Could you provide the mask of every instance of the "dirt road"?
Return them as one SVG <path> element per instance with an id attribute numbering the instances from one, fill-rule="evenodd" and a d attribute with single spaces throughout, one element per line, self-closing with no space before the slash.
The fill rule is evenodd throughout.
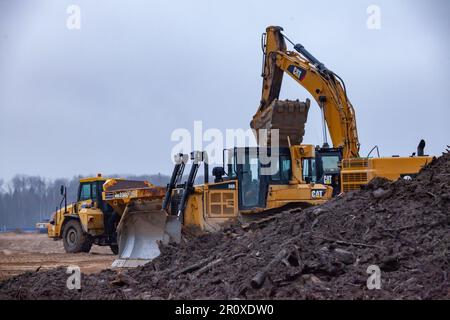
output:
<path id="1" fill-rule="evenodd" d="M 99 271 L 109 267 L 116 256 L 112 254 L 109 247 L 105 247 L 93 246 L 90 253 L 70 254 L 65 253 L 63 246 L 62 241 L 54 241 L 48 238 L 46 234 L 34 234 L 26 233 L 22 234 L 10 233 L 0 233 L 0 281 L 15 275 L 28 271 L 34 271 L 40 267 L 40 270 L 45 270 L 61 266 L 78 265 L 83 273 L 91 273 Z"/>

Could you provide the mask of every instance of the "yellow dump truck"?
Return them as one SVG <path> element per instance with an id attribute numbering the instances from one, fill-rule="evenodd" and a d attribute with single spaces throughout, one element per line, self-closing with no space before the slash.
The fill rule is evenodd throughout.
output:
<path id="1" fill-rule="evenodd" d="M 161 211 L 161 203 L 164 196 L 165 188 L 155 186 L 148 182 L 113 178 L 106 178 L 99 175 L 95 177 L 80 179 L 76 203 L 67 204 L 67 190 L 65 186 L 61 186 L 62 199 L 57 210 L 53 214 L 51 219 L 47 225 L 48 236 L 56 240 L 62 239 L 66 252 L 70 253 L 83 252 L 89 252 L 93 244 L 104 246 L 110 246 L 112 251 L 117 254 L 122 250 L 127 257 L 139 256 L 139 244 L 155 246 L 156 241 L 143 241 L 147 240 L 163 240 L 161 232 L 165 227 L 165 213 Z M 128 231 L 135 228 L 137 235 L 144 236 L 145 240 L 133 238 L 134 233 L 123 238 L 128 240 L 120 246 L 119 233 Z M 149 224 L 140 224 L 138 219 L 150 219 L 152 228 L 157 229 L 158 239 L 153 239 L 155 235 L 152 229 L 144 228 Z M 131 216 L 133 223 L 128 224 L 124 216 Z M 133 246 L 127 248 L 127 243 Z M 157 246 L 152 250 L 158 250 Z"/>

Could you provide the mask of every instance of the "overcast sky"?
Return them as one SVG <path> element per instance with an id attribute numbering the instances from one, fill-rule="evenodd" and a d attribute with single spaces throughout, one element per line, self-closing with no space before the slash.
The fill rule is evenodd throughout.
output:
<path id="1" fill-rule="evenodd" d="M 72 0 L 0 0 L 0 178 L 7 179 L 18 173 L 37 175 L 51 178 L 96 173 L 171 173 L 171 149 L 177 143 L 170 140 L 171 133 L 178 128 L 193 129 L 194 120 L 202 120 L 204 128 L 246 128 L 259 103 L 261 90 L 261 59 L 260 36 L 267 25 L 281 25 L 291 39 L 302 44 L 328 67 L 345 79 L 350 99 L 355 107 L 363 156 L 376 144 L 383 155 L 410 155 L 422 137 L 427 141 L 427 153 L 439 156 L 449 142 L 450 94 L 449 53 L 449 1 L 392 0 L 316 1 L 253 1 L 170 0 L 152 1 Z M 313 102 L 306 130 L 305 143 L 320 144 L 322 140 L 318 106 Z M 310 95 L 285 75 L 281 98 L 305 100 Z M 81 30 L 70 30 L 66 27 L 67 7 L 73 3 L 81 8 Z M 373 3 L 381 8 L 381 30 L 367 29 L 367 9 Z"/>

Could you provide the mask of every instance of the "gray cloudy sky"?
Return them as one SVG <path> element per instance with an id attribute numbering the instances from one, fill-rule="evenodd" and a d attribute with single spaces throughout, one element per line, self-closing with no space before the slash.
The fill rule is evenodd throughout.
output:
<path id="1" fill-rule="evenodd" d="M 301 43 L 346 81 L 349 97 L 355 107 L 363 155 L 376 144 L 384 155 L 412 153 L 421 137 L 427 140 L 427 153 L 439 155 L 449 141 L 450 95 L 448 18 L 450 5 L 448 1 L 393 0 L 317 1 L 269 1 L 153 0 L 149 1 L 75 0 L 0 0 L 0 178 L 7 179 L 18 173 L 55 177 L 68 177 L 76 174 L 105 173 L 170 173 L 172 168 L 170 151 L 176 143 L 170 141 L 171 132 L 177 128 L 193 129 L 193 120 L 203 120 L 203 128 L 246 128 L 260 100 L 261 82 L 261 60 L 260 35 L 268 25 L 282 25 L 290 38 Z M 318 109 L 315 104 L 310 113 L 305 142 L 321 144 L 321 126 Z M 281 98 L 305 99 L 309 94 L 286 76 Z M 366 28 L 367 8 L 371 3 L 381 7 L 381 30 L 370 30 Z M 66 29 L 67 7 L 70 3 L 81 7 L 81 30 Z"/>

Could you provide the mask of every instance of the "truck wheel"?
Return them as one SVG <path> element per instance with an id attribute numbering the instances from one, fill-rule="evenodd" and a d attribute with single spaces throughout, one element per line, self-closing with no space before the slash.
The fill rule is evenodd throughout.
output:
<path id="1" fill-rule="evenodd" d="M 71 220 L 66 223 L 64 227 L 63 238 L 63 242 L 65 250 L 68 253 L 89 252 L 92 246 L 92 243 L 87 235 L 84 233 L 78 220 Z"/>
<path id="2" fill-rule="evenodd" d="M 110 248 L 114 255 L 117 255 L 119 251 L 118 245 L 110 245 Z"/>

